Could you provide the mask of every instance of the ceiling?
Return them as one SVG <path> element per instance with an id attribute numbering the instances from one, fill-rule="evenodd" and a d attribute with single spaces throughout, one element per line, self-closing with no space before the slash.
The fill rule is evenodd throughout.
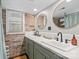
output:
<path id="1" fill-rule="evenodd" d="M 16 10 L 25 12 L 29 13 L 36 14 L 45 8 L 52 4 L 53 4 L 59 0 L 2 0 L 2 7 L 4 8 Z M 35 8 L 38 10 L 36 12 L 32 10 Z"/>
<path id="2" fill-rule="evenodd" d="M 56 9 L 54 13 L 54 17 L 62 17 L 67 14 L 70 14 L 75 12 L 79 12 L 79 0 L 72 0 L 72 1 L 67 3 L 66 1 L 65 1 L 59 5 Z M 63 8 L 64 6 L 64 10 Z"/>

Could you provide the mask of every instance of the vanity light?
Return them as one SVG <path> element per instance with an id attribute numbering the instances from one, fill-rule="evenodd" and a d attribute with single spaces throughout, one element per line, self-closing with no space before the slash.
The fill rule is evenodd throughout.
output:
<path id="1" fill-rule="evenodd" d="M 66 2 L 71 2 L 73 0 L 66 0 Z"/>
<path id="2" fill-rule="evenodd" d="M 35 11 L 37 11 L 36 7 L 34 10 Z"/>

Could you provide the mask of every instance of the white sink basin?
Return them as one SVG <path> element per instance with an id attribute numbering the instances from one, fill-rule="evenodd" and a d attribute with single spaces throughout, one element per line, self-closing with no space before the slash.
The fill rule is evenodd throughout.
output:
<path id="1" fill-rule="evenodd" d="M 41 41 L 43 43 L 56 48 L 66 52 L 67 51 L 73 50 L 73 49 L 77 47 L 78 46 L 75 46 L 68 44 L 63 43 L 55 41 L 56 40 L 50 40 L 44 41 L 45 40 Z"/>

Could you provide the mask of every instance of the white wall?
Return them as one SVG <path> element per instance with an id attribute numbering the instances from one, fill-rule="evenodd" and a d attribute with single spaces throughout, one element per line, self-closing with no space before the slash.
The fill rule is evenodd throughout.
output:
<path id="1" fill-rule="evenodd" d="M 55 10 L 58 6 L 58 5 L 64 1 L 65 0 L 61 0 L 55 4 L 47 9 L 39 13 L 36 17 L 37 18 L 41 13 L 42 15 L 42 13 L 47 15 L 47 26 L 42 30 L 40 30 L 36 25 L 36 30 L 48 32 L 56 33 L 61 32 L 65 34 L 79 34 L 79 25 L 76 26 L 72 28 L 68 29 L 63 29 L 58 27 L 53 23 L 53 19 L 52 19 L 54 14 L 53 14 Z M 51 26 L 51 31 L 48 30 L 48 26 Z M 36 20 L 37 20 L 37 19 L 36 18 Z"/>

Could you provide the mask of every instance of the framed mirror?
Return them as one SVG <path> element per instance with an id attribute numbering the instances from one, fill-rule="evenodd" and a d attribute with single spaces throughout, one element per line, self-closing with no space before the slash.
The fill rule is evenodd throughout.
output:
<path id="1" fill-rule="evenodd" d="M 47 23 L 47 16 L 43 14 L 40 14 L 37 18 L 37 24 L 38 28 L 42 30 L 43 29 L 44 29 Z"/>
<path id="2" fill-rule="evenodd" d="M 53 21 L 56 26 L 60 28 L 68 29 L 76 26 L 79 24 L 79 0 L 72 0 L 68 2 L 68 1 L 65 0 L 60 4 L 59 5 L 55 10 L 53 16 Z"/>

